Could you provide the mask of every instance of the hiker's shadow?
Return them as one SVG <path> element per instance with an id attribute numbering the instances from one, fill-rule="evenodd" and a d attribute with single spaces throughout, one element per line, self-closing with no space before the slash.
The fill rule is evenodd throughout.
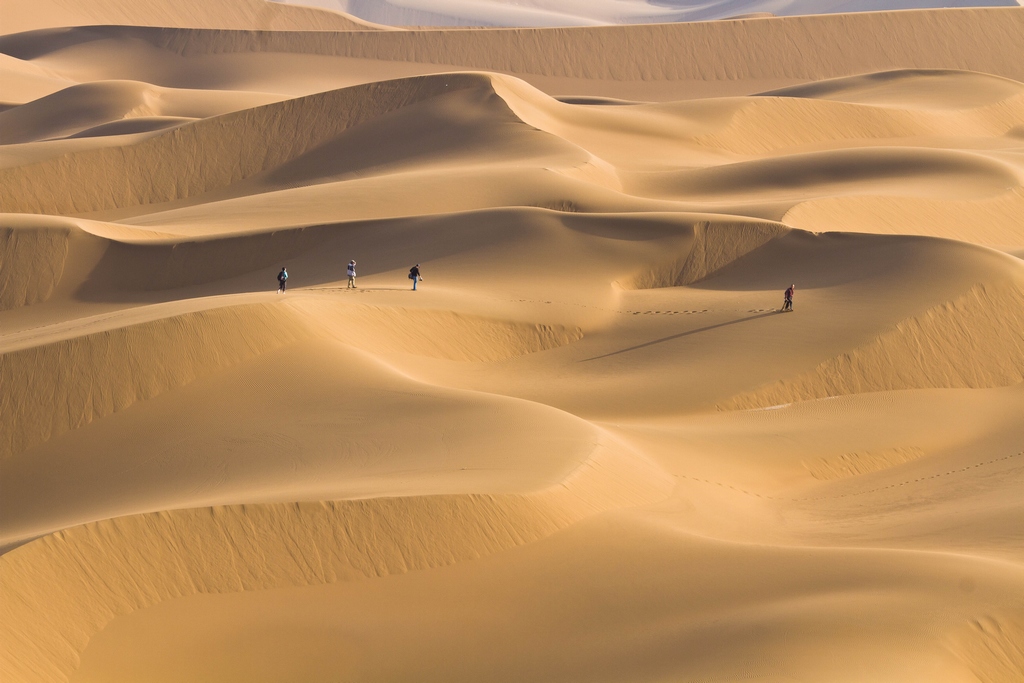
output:
<path id="1" fill-rule="evenodd" d="M 732 325 L 780 314 L 780 310 L 774 310 L 769 312 L 759 314 L 695 329 L 619 350 L 585 359 L 577 362 L 587 362 L 601 359 L 637 350 L 673 340 Z"/>

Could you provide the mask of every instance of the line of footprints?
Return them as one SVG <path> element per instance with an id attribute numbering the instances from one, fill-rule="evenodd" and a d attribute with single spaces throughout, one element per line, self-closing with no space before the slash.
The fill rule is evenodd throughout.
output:
<path id="1" fill-rule="evenodd" d="M 688 310 L 676 311 L 666 310 L 664 311 L 660 310 L 656 311 L 652 310 L 638 311 L 631 310 L 623 311 L 624 314 L 641 315 L 686 315 L 707 313 L 709 309 L 705 309 L 701 310 Z"/>

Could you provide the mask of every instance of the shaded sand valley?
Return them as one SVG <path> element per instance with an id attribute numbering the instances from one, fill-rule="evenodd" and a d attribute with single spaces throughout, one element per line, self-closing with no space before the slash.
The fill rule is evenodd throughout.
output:
<path id="1" fill-rule="evenodd" d="M 1024 679 L 1024 50 L 1024 8 L 946 9 L 657 25 L 535 29 L 391 29 L 326 10 L 263 2 L 0 1 L 0 33 L 0 676 L 6 681 L 769 681 L 1014 682 Z M 796 283 L 795 311 L 780 314 L 783 289 Z M 358 288 L 349 290 L 344 266 L 356 259 Z M 407 270 L 417 263 L 425 277 L 413 293 Z M 275 291 L 281 266 L 290 272 L 286 294 Z"/>

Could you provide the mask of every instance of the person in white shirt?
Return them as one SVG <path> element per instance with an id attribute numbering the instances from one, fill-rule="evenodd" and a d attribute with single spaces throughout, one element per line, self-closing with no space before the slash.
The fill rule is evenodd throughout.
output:
<path id="1" fill-rule="evenodd" d="M 356 283 L 355 285 L 356 272 L 355 268 L 356 264 L 356 260 L 350 260 L 347 267 L 348 283 L 348 288 L 357 288 Z"/>

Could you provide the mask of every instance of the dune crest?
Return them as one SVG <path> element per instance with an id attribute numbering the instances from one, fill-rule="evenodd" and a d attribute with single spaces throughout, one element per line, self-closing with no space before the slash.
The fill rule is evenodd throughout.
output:
<path id="1" fill-rule="evenodd" d="M 112 519 L 67 529 L 11 551 L 3 557 L 3 592 L 12 596 L 2 628 L 5 642 L 22 656 L 0 662 L 7 676 L 28 679 L 65 678 L 77 668 L 80 655 L 90 637 L 118 616 L 191 594 L 257 591 L 276 587 L 327 584 L 448 566 L 539 540 L 573 523 L 604 510 L 659 500 L 669 492 L 669 482 L 657 469 L 615 443 L 599 444 L 590 458 L 563 482 L 550 489 L 527 495 L 458 495 L 282 504 L 244 505 L 170 511 Z"/>
<path id="2" fill-rule="evenodd" d="M 824 362 L 808 373 L 735 397 L 719 406 L 724 409 L 752 409 L 856 393 L 924 388 L 976 388 L 1008 386 L 1024 381 L 1024 292 L 1015 282 L 978 285 L 960 297 L 900 323 L 892 330 L 884 333 L 871 343 Z"/>
<path id="3" fill-rule="evenodd" d="M 472 4 L 452 0 L 433 2 L 426 0 L 312 0 L 312 4 L 329 8 L 339 8 L 382 23 L 399 26 L 427 26 L 431 25 L 488 27 L 495 26 L 585 26 L 593 24 L 626 24 L 694 21 L 759 19 L 782 15 L 798 15 L 879 10 L 918 9 L 924 7 L 947 7 L 989 5 L 1015 5 L 1011 0 L 961 0 L 941 2 L 937 0 L 889 0 L 883 3 L 853 3 L 843 0 L 717 0 L 707 2 L 667 2 L 655 0 L 592 0 L 584 3 L 561 0 L 535 0 L 525 3 L 508 0 L 478 0 Z"/>
<path id="4" fill-rule="evenodd" d="M 186 0 L 170 3 L 139 3 L 128 0 L 94 0 L 84 3 L 67 0 L 3 0 L 0 10 L 4 20 L 0 35 L 52 27 L 114 24 L 152 26 L 202 27 L 240 29 L 329 30 L 362 30 L 383 28 L 337 11 L 258 0 L 243 0 L 239 2 Z"/>
<path id="5" fill-rule="evenodd" d="M 753 680 L 928 683 L 1018 683 L 1024 676 L 1019 644 L 1024 606 L 1024 222 L 1024 8 L 932 9 L 664 24 L 502 29 L 390 29 L 321 8 L 250 0 L 0 0 L 0 640 L 0 679 L 22 682 L 213 681 L 635 681 Z M 472 0 L 487 12 L 606 19 L 655 7 L 644 0 L 532 0 L 530 8 Z M 655 10 L 658 15 L 760 11 L 790 14 L 807 3 L 726 1 Z M 795 313 L 782 313 L 783 291 L 795 282 Z"/>
<path id="6" fill-rule="evenodd" d="M 122 125 L 121 134 L 137 131 L 123 130 L 125 124 L 131 120 L 164 118 L 179 124 L 240 109 L 246 109 L 277 100 L 276 96 L 257 93 L 233 93 L 227 96 L 216 92 L 160 88 L 144 83 L 125 81 L 104 81 L 75 85 L 34 101 L 0 113 L 0 144 L 22 143 L 49 138 L 96 135 L 102 126 Z"/>
<path id="7" fill-rule="evenodd" d="M 1021 80 L 1024 72 L 1012 55 L 1022 42 L 1020 28 L 1024 23 L 1024 12 L 1016 7 L 782 17 L 740 22 L 714 22 L 543 29 L 504 29 L 478 31 L 428 29 L 342 33 L 313 32 L 301 37 L 282 31 L 227 32 L 201 29 L 118 28 L 90 29 L 91 35 L 128 35 L 183 55 L 208 54 L 217 51 L 275 51 L 287 46 L 303 53 L 410 62 L 424 62 L 509 73 L 601 79 L 630 80 L 690 79 L 695 80 L 758 78 L 785 76 L 817 80 L 896 68 L 940 68 L 975 71 Z M 43 46 L 25 35 L 0 40 L 0 50 L 16 56 L 34 54 Z M 784 44 L 803 45 L 818 57 L 810 61 L 797 51 L 777 49 Z M 61 42 L 87 38 L 83 31 L 72 30 Z M 880 33 L 887 35 L 884 45 L 870 39 Z M 629 44 L 644 44 L 645 50 L 629 52 Z M 730 43 L 735 49 L 720 54 L 717 47 Z M 577 54 L 585 59 L 563 59 L 562 54 Z M 769 61 L 760 57 L 765 53 L 777 57 Z"/>
<path id="8" fill-rule="evenodd" d="M 374 307 L 364 306 L 346 311 L 343 317 L 331 322 L 324 319 L 331 313 L 304 305 L 307 312 L 338 335 L 339 340 L 362 349 L 379 353 L 404 353 L 464 362 L 497 362 L 570 344 L 582 338 L 583 334 L 579 328 L 573 328 L 499 320 L 444 311 Z"/>
<path id="9" fill-rule="evenodd" d="M 136 145 L 120 148 L 92 150 L 21 168 L 0 170 L 5 189 L 0 198 L 0 208 L 7 212 L 72 214 L 182 199 L 222 187 L 279 166 L 313 149 L 346 129 L 421 100 L 462 89 L 488 87 L 487 77 L 470 75 L 424 77 L 396 83 L 379 83 L 272 104 L 187 125 Z M 153 167 L 151 158 L 174 159 L 173 167 L 183 166 L 187 170 L 172 181 L 165 176 L 168 166 Z"/>
<path id="10" fill-rule="evenodd" d="M 685 257 L 660 268 L 637 276 L 631 284 L 637 289 L 684 286 L 701 281 L 742 256 L 751 252 L 778 236 L 786 233 L 790 229 L 783 225 L 771 223 L 738 222 L 732 223 L 701 221 L 694 226 L 692 247 Z"/>
<path id="11" fill-rule="evenodd" d="M 6 459 L 46 441 L 143 400 L 188 383 L 205 374 L 297 340 L 305 333 L 303 324 L 280 309 L 263 306 L 231 308 L 188 314 L 70 339 L 0 355 L 0 380 L 6 388 L 2 396 L 3 440 L 0 444 L 0 459 Z M 115 366 L 120 372 L 108 371 Z"/>
<path id="12" fill-rule="evenodd" d="M 887 142 L 893 139 L 938 135 L 993 136 L 1005 135 L 1017 125 L 1024 111 L 1024 86 L 1017 82 L 998 81 L 1007 85 L 1006 91 L 1000 92 L 997 101 L 975 106 L 971 103 L 959 107 L 953 97 L 944 101 L 946 108 L 939 108 L 930 103 L 922 109 L 909 96 L 903 101 L 889 103 L 884 101 L 852 102 L 829 98 L 815 99 L 800 95 L 754 98 L 739 108 L 723 128 L 698 138 L 700 144 L 744 155 L 762 155 L 788 149 L 808 148 L 815 144 L 842 139 L 865 142 L 874 139 Z M 927 73 L 923 78 L 931 78 L 935 74 Z M 909 72 L 906 77 L 913 78 L 915 73 Z"/>
<path id="13" fill-rule="evenodd" d="M 916 447 L 906 447 L 875 451 L 847 453 L 837 457 L 827 458 L 820 458 L 816 461 L 805 461 L 803 464 L 813 478 L 824 481 L 846 478 L 883 470 L 909 462 L 925 456 L 924 450 Z"/>
<path id="14" fill-rule="evenodd" d="M 855 197 L 831 197 L 815 199 L 797 204 L 784 215 L 784 222 L 798 228 L 829 225 L 840 231 L 931 235 L 983 244 L 995 247 L 1022 247 L 1022 236 L 1019 226 L 1019 217 L 1024 209 L 1024 189 L 1018 187 L 1009 192 L 987 199 L 968 201 L 958 201 L 948 198 L 859 196 Z"/>

